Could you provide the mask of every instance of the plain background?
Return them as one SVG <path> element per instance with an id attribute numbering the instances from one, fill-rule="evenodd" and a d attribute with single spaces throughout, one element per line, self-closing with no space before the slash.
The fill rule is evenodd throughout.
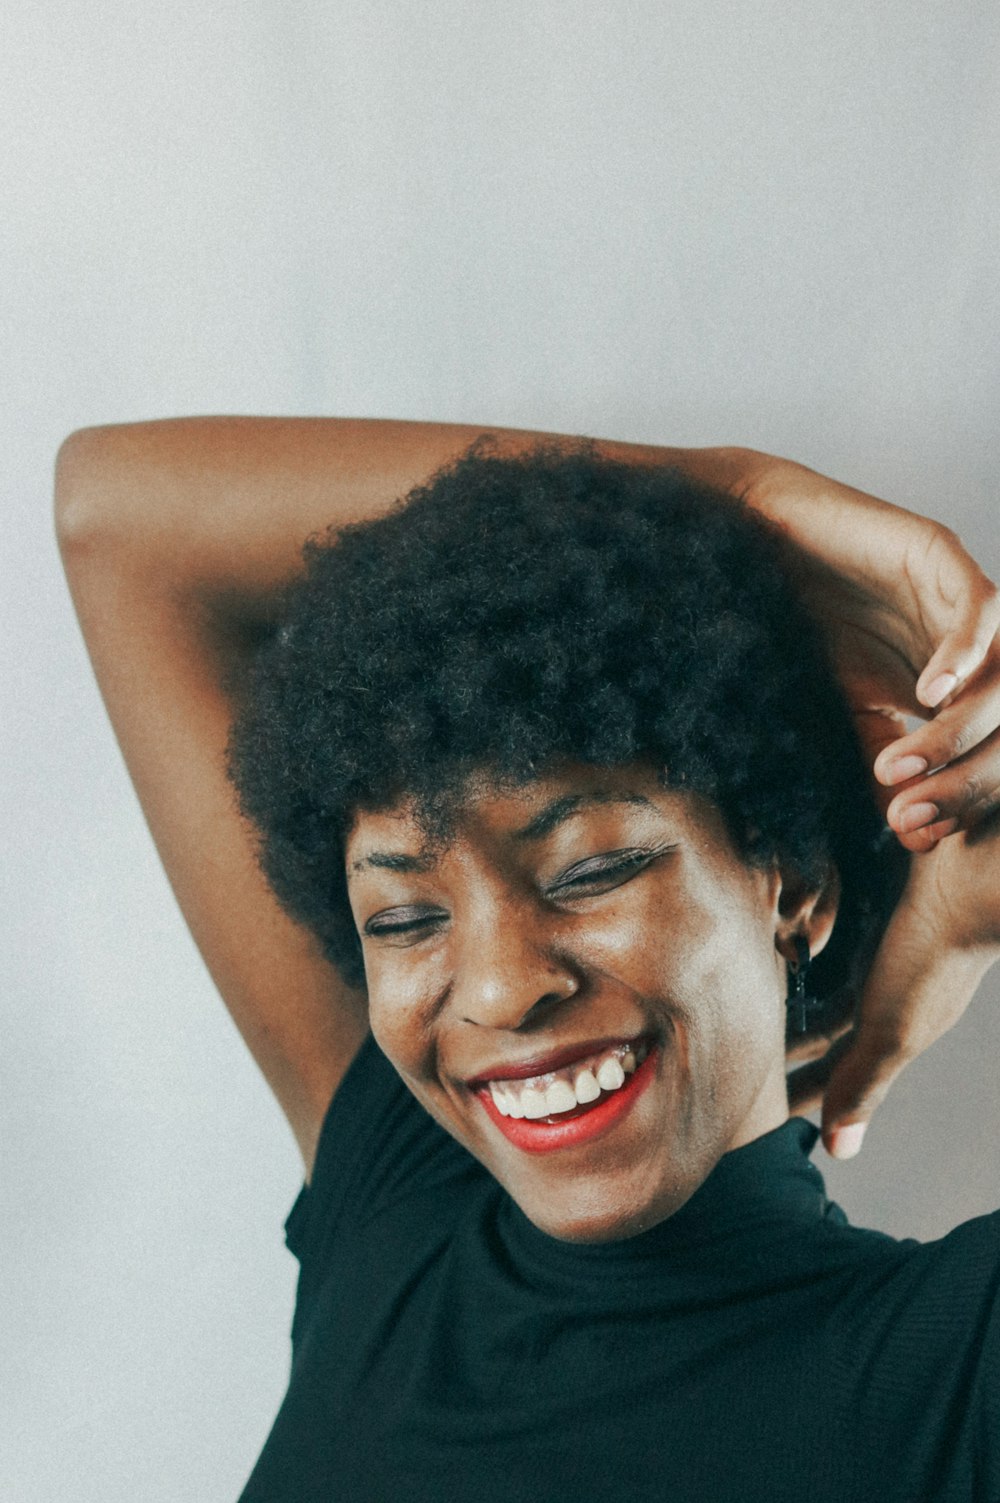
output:
<path id="1" fill-rule="evenodd" d="M 351 414 L 506 424 L 679 444 L 742 443 L 790 456 L 952 524 L 996 574 L 1000 10 L 984 0 L 839 0 L 795 6 L 784 0 L 507 0 L 203 2 L 7 0 L 0 46 L 3 440 L 2 589 L 4 802 L 3 1331 L 0 1491 L 6 1503 L 230 1503 L 260 1450 L 286 1382 L 295 1267 L 280 1231 L 301 1179 L 292 1137 L 210 985 L 168 890 L 104 715 L 60 573 L 50 522 L 51 469 L 58 442 L 81 424 L 209 412 Z M 994 972 L 964 1021 L 895 1087 L 858 1162 L 835 1168 L 816 1150 L 831 1191 L 859 1222 L 926 1238 L 998 1205 L 1000 977 Z"/>

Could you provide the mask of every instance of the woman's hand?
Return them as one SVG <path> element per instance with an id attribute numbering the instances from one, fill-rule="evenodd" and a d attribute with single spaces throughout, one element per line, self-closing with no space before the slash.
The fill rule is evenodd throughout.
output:
<path id="1" fill-rule="evenodd" d="M 795 548 L 792 564 L 807 605 L 821 623 L 874 775 L 873 791 L 891 828 L 913 857 L 906 889 L 887 928 L 851 1018 L 844 1018 L 825 1039 L 812 1039 L 790 1052 L 790 1063 L 813 1058 L 789 1075 L 790 1104 L 799 1112 L 822 1106 L 824 1143 L 833 1156 L 850 1157 L 859 1150 L 865 1128 L 901 1070 L 960 1019 L 1000 946 L 1000 595 L 950 529 L 783 461 L 764 461 L 746 499 L 784 531 Z M 906 733 L 905 716 L 920 717 L 922 724 Z"/>
<path id="2" fill-rule="evenodd" d="M 761 458 L 761 466 L 747 493 L 748 504 L 779 526 L 794 546 L 793 566 L 808 607 L 823 625 L 837 674 L 847 694 L 862 742 L 874 767 L 874 791 L 892 829 L 910 852 L 925 852 L 954 829 L 971 830 L 1000 803 L 1000 594 L 950 529 L 787 462 Z M 924 724 L 906 734 L 904 716 L 923 716 Z"/>
<path id="3" fill-rule="evenodd" d="M 790 1102 L 798 1113 L 822 1105 L 824 1143 L 835 1157 L 851 1157 L 859 1150 L 865 1128 L 899 1073 L 961 1018 L 987 969 L 1000 957 L 1000 814 L 998 810 L 969 833 L 956 833 L 941 839 L 933 850 L 913 858 L 905 890 L 890 921 L 863 988 L 854 1026 L 822 1059 L 798 1069 L 789 1078 Z"/>

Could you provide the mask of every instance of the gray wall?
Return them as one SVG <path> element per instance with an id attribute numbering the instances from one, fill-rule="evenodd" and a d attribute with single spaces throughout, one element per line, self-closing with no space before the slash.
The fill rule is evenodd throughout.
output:
<path id="1" fill-rule="evenodd" d="M 87 423 L 199 412 L 362 414 L 509 424 L 682 444 L 740 442 L 791 456 L 953 524 L 996 573 L 1000 10 L 973 0 L 850 0 L 795 6 L 785 0 L 481 1 L 173 4 L 7 0 L 0 60 L 4 372 L 2 596 L 4 800 L 3 1329 L 5 1396 L 0 1413 L 0 1493 L 12 1503 L 225 1503 L 237 1495 L 284 1389 L 295 1266 L 280 1236 L 300 1175 L 292 1138 L 212 989 L 174 906 L 103 714 L 60 576 L 48 515 L 52 456 L 66 431 Z M 856 1164 L 824 1168 L 835 1194 L 858 1221 L 927 1238 L 998 1204 L 997 975 L 960 1025 L 897 1085 Z"/>

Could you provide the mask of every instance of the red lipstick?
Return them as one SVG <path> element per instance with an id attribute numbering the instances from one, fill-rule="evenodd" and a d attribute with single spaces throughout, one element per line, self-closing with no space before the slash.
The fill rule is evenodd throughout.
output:
<path id="1" fill-rule="evenodd" d="M 608 1094 L 579 1115 L 570 1117 L 564 1122 L 551 1122 L 503 1116 L 495 1104 L 488 1088 L 476 1090 L 476 1095 L 490 1119 L 511 1143 L 528 1152 L 546 1152 L 580 1145 L 601 1136 L 628 1112 L 653 1078 L 660 1053 L 658 1046 L 651 1049 L 646 1058 L 618 1089 Z"/>

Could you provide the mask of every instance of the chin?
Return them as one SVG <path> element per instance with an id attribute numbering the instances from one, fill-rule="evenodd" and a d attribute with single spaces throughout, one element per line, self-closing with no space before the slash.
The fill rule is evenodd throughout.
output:
<path id="1" fill-rule="evenodd" d="M 544 1201 L 514 1197 L 523 1213 L 539 1230 L 552 1237 L 566 1242 L 595 1244 L 626 1240 L 642 1233 L 673 1215 L 695 1191 L 697 1183 L 682 1187 L 675 1185 L 662 1190 L 655 1196 L 637 1194 L 627 1199 L 618 1193 L 610 1206 L 607 1196 L 567 1195 L 565 1204 L 560 1204 L 561 1197 L 549 1196 Z"/>

